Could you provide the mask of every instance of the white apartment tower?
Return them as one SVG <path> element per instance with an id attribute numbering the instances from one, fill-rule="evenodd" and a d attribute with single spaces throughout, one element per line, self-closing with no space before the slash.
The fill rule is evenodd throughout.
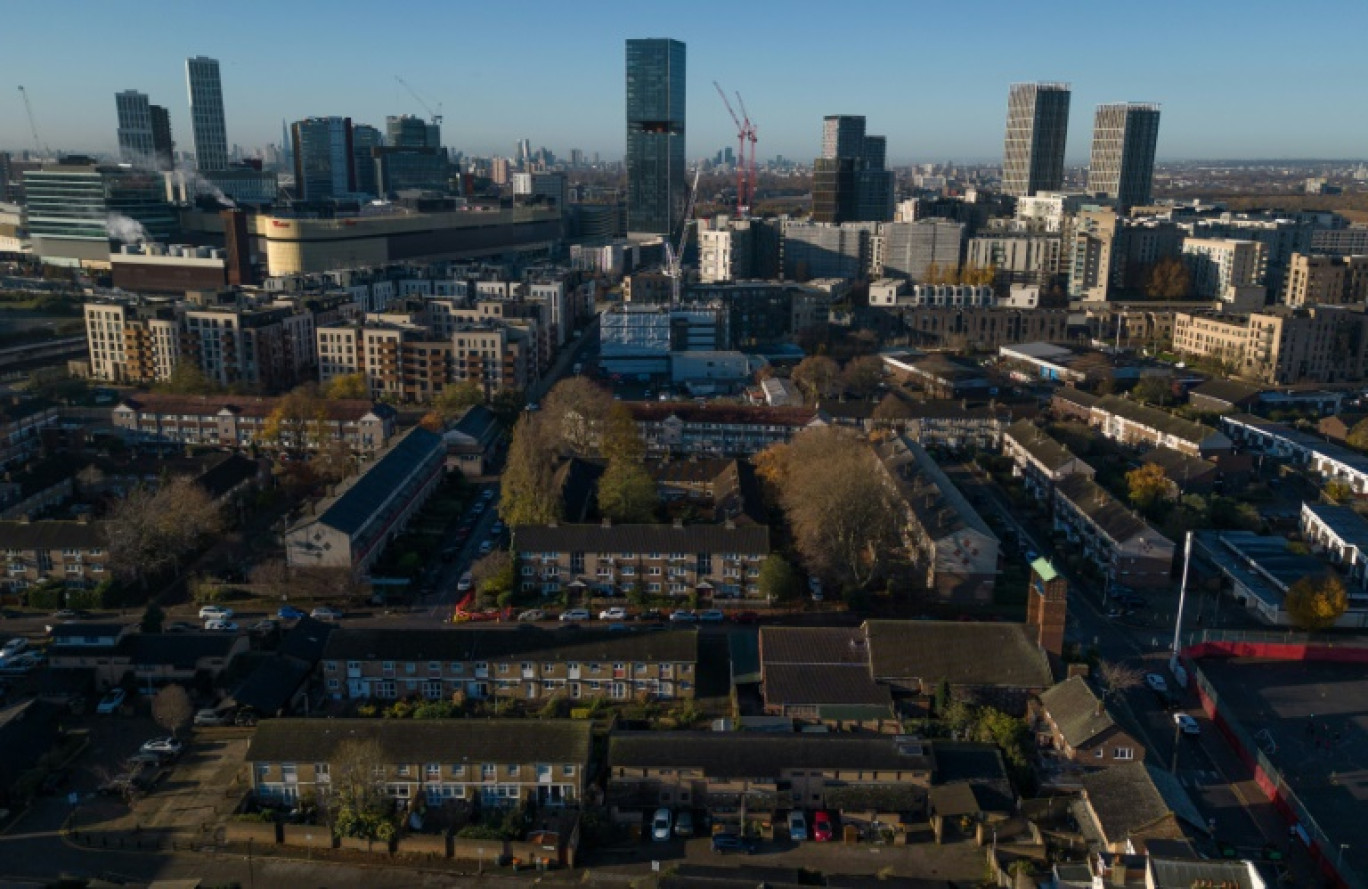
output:
<path id="1" fill-rule="evenodd" d="M 228 165 L 228 146 L 219 65 L 217 60 L 201 56 L 186 60 L 187 80 L 197 169 L 203 172 L 225 170 Z"/>
<path id="2" fill-rule="evenodd" d="M 1063 83 L 1017 83 L 1010 86 L 1002 183 L 1003 193 L 1015 196 L 1029 196 L 1041 191 L 1059 191 L 1063 184 L 1064 159 L 1071 93 L 1070 85 Z"/>

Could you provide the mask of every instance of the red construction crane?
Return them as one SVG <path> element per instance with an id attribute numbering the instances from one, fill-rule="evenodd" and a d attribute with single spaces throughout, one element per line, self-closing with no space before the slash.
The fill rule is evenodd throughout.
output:
<path id="1" fill-rule="evenodd" d="M 754 202 L 757 179 L 755 159 L 755 148 L 758 137 L 758 130 L 752 122 L 739 91 L 734 93 L 741 108 L 745 138 L 749 143 L 749 156 L 746 162 L 746 180 L 747 188 L 745 198 L 745 208 L 748 213 Z"/>
<path id="2" fill-rule="evenodd" d="M 750 204 L 749 195 L 753 195 L 754 161 L 754 143 L 756 139 L 756 132 L 748 117 L 738 116 L 720 85 L 714 80 L 714 86 L 737 127 L 738 149 L 735 164 L 737 201 L 736 212 L 739 218 L 748 215 Z M 752 144 L 750 165 L 746 161 L 746 145 L 748 139 Z M 745 115 L 744 104 L 737 93 L 737 99 Z"/>

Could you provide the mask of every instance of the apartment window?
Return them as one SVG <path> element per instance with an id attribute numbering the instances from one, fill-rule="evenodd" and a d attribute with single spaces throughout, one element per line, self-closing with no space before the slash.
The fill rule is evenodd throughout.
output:
<path id="1" fill-rule="evenodd" d="M 509 663 L 499 663 L 497 671 L 500 674 L 507 674 L 509 671 Z"/>
<path id="2" fill-rule="evenodd" d="M 441 779 L 442 770 L 440 763 L 427 763 L 424 770 L 425 774 L 426 781 L 437 781 Z"/>
<path id="3" fill-rule="evenodd" d="M 416 664 L 413 662 L 405 662 L 405 671 L 407 675 L 412 675 L 416 673 Z"/>
<path id="4" fill-rule="evenodd" d="M 509 764 L 506 768 L 507 777 L 517 777 L 519 774 L 520 766 L 517 764 Z"/>
<path id="5" fill-rule="evenodd" d="M 403 777 L 408 777 L 411 773 L 411 767 L 407 764 L 402 764 L 398 766 L 397 771 L 398 776 Z"/>
<path id="6" fill-rule="evenodd" d="M 452 764 L 450 767 L 450 772 L 453 777 L 464 777 L 466 773 L 466 766 L 463 764 Z"/>
<path id="7" fill-rule="evenodd" d="M 320 783 L 330 782 L 330 768 L 328 763 L 324 762 L 318 762 L 313 765 L 314 770 L 315 780 Z"/>
<path id="8" fill-rule="evenodd" d="M 497 777 L 497 765 L 490 763 L 484 763 L 482 766 L 481 777 L 486 780 L 491 780 Z"/>
<path id="9" fill-rule="evenodd" d="M 324 666 L 325 672 L 332 673 L 337 671 L 337 662 L 333 661 L 325 661 Z"/>
<path id="10" fill-rule="evenodd" d="M 1125 747 L 1115 747 L 1113 758 L 1119 761 L 1129 761 L 1134 759 L 1134 752 L 1133 748 Z"/>

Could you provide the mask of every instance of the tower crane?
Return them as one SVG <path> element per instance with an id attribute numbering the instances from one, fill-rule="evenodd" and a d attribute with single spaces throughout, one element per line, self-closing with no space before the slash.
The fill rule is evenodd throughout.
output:
<path id="1" fill-rule="evenodd" d="M 23 99 L 35 147 L 40 153 L 51 158 L 52 154 L 51 149 L 40 139 L 35 118 L 28 93 L 23 85 L 19 85 L 18 89 Z"/>
<path id="2" fill-rule="evenodd" d="M 687 199 L 677 246 L 671 245 L 668 234 L 664 240 L 664 247 L 666 255 L 665 275 L 671 279 L 671 308 L 677 308 L 681 300 L 682 269 L 681 264 L 688 237 L 689 226 L 695 205 L 701 168 L 696 168 L 692 184 Z"/>
<path id="3" fill-rule="evenodd" d="M 435 110 L 424 100 L 416 90 L 401 77 L 396 74 L 395 78 L 414 98 L 430 116 L 432 125 L 441 126 L 443 119 L 441 112 L 441 103 L 439 102 Z"/>
<path id="4" fill-rule="evenodd" d="M 754 203 L 757 180 L 755 157 L 755 150 L 758 139 L 758 130 L 751 120 L 740 93 L 738 91 L 734 93 L 741 110 L 745 138 L 749 145 L 749 156 L 745 163 L 747 187 L 744 202 L 748 213 Z"/>
<path id="5" fill-rule="evenodd" d="M 749 209 L 746 200 L 746 173 L 745 156 L 747 128 L 735 111 L 719 83 L 714 80 L 714 85 L 737 129 L 738 148 L 735 165 L 736 183 L 736 212 L 738 217 L 744 217 Z"/>

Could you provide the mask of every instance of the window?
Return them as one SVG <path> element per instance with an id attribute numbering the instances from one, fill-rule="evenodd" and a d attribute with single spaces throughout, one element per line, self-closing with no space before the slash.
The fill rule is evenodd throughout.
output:
<path id="1" fill-rule="evenodd" d="M 490 763 L 484 763 L 482 767 L 481 775 L 484 780 L 492 780 L 497 777 L 497 765 Z"/>
<path id="2" fill-rule="evenodd" d="M 507 674 L 509 671 L 509 664 L 505 663 L 499 663 L 497 672 L 500 674 Z"/>
<path id="3" fill-rule="evenodd" d="M 401 777 L 408 777 L 411 773 L 411 767 L 407 764 L 400 764 L 397 768 L 397 774 Z"/>
<path id="4" fill-rule="evenodd" d="M 1125 747 L 1117 747 L 1115 749 L 1113 758 L 1119 761 L 1129 761 L 1134 759 L 1134 752 L 1133 748 Z"/>
<path id="5" fill-rule="evenodd" d="M 426 781 L 437 781 L 441 779 L 441 773 L 442 771 L 440 763 L 426 763 L 424 771 Z"/>
<path id="6" fill-rule="evenodd" d="M 325 672 L 332 673 L 337 671 L 337 661 L 326 661 L 324 665 Z"/>
<path id="7" fill-rule="evenodd" d="M 464 777 L 466 773 L 466 768 L 465 764 L 451 764 L 450 769 L 451 775 L 454 777 Z"/>
<path id="8" fill-rule="evenodd" d="M 405 670 L 406 674 L 411 675 L 416 674 L 416 663 L 412 662 L 405 662 Z"/>
<path id="9" fill-rule="evenodd" d="M 519 774 L 520 765 L 516 764 L 509 764 L 506 768 L 508 777 L 517 777 Z"/>
<path id="10" fill-rule="evenodd" d="M 330 781 L 330 768 L 328 763 L 324 762 L 314 763 L 314 771 L 316 782 L 326 782 Z"/>
<path id="11" fill-rule="evenodd" d="M 562 765 L 562 775 L 566 777 L 572 777 L 575 773 L 576 767 L 573 765 Z"/>

